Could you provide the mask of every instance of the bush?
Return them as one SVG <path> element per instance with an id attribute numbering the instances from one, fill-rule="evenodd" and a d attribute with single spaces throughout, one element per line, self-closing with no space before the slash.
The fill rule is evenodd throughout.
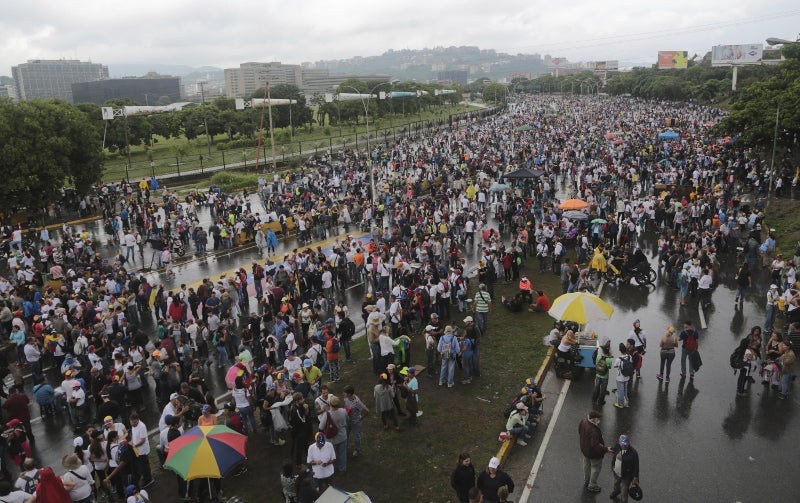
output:
<path id="1" fill-rule="evenodd" d="M 218 185 L 223 192 L 229 192 L 259 185 L 258 184 L 258 175 L 252 175 L 233 172 L 217 172 L 211 177 L 211 185 Z"/>
<path id="2" fill-rule="evenodd" d="M 232 140 L 225 142 L 221 142 L 217 143 L 216 148 L 220 151 L 222 151 L 243 148 L 251 148 L 257 146 L 257 141 L 253 139 L 247 138 L 241 138 L 239 139 Z"/>

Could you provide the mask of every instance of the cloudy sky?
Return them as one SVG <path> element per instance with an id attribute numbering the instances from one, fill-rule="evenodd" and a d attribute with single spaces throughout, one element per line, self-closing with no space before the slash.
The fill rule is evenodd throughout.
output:
<path id="1" fill-rule="evenodd" d="M 11 66 L 32 59 L 79 59 L 108 64 L 114 74 L 114 64 L 154 63 L 231 67 L 245 61 L 281 61 L 287 63 L 376 55 L 388 49 L 419 49 L 432 46 L 471 45 L 514 53 L 537 53 L 564 56 L 572 60 L 617 60 L 643 64 L 655 63 L 657 50 L 682 50 L 703 54 L 716 44 L 763 43 L 768 36 L 795 39 L 800 23 L 800 4 L 795 0 L 672 0 L 668 2 L 573 0 L 558 2 L 535 0 L 509 0 L 498 2 L 469 0 L 387 1 L 374 0 L 222 1 L 196 0 L 77 0 L 73 1 L 29 0 L 5 3 L 0 14 L 0 75 L 10 75 Z"/>

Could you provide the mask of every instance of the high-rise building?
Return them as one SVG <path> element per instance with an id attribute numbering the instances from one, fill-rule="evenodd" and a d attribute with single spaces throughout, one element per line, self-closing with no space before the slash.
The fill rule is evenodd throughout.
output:
<path id="1" fill-rule="evenodd" d="M 244 98 L 249 97 L 258 89 L 263 88 L 266 82 L 273 86 L 281 84 L 290 84 L 300 88 L 302 84 L 302 69 L 300 65 L 289 65 L 278 62 L 263 63 L 259 62 L 248 62 L 240 64 L 239 68 L 224 69 L 226 96 L 230 98 Z"/>
<path id="2" fill-rule="evenodd" d="M 24 100 L 39 98 L 58 98 L 72 103 L 72 83 L 98 81 L 109 77 L 108 67 L 100 64 L 75 60 L 28 60 L 28 62 L 12 67 L 12 76 L 15 82 L 17 99 Z"/>
<path id="3" fill-rule="evenodd" d="M 159 101 L 164 104 L 180 101 L 181 96 L 180 87 L 180 79 L 177 77 L 149 74 L 142 77 L 130 77 L 89 82 L 75 83 L 71 85 L 74 103 L 90 102 L 100 104 L 115 98 L 128 98 L 141 105 L 154 105 Z"/>
<path id="4" fill-rule="evenodd" d="M 437 72 L 437 78 L 439 82 L 451 84 L 460 84 L 466 86 L 469 74 L 469 72 L 465 70 L 445 70 Z"/>
<path id="5" fill-rule="evenodd" d="M 13 101 L 17 101 L 16 94 L 16 89 L 14 85 L 0 85 L 0 99 L 10 99 Z"/>

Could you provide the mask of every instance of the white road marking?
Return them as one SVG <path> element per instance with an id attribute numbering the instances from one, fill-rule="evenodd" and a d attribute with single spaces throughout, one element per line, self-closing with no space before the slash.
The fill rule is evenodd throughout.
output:
<path id="1" fill-rule="evenodd" d="M 703 308 L 702 305 L 702 301 L 700 301 L 698 305 L 699 317 L 700 317 L 701 327 L 703 329 L 707 329 L 707 326 Z"/>
<path id="2" fill-rule="evenodd" d="M 544 455 L 566 398 L 568 390 L 571 384 L 571 380 L 566 379 L 560 392 L 558 400 L 554 409 L 553 414 L 548 424 L 548 428 L 542 442 L 523 491 L 519 501 L 525 503 L 532 499 L 531 494 L 535 481 L 537 475 L 542 463 Z"/>

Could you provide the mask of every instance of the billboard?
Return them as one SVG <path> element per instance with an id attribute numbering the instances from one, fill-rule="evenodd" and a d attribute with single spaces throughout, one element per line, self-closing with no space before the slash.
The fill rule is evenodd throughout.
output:
<path id="1" fill-rule="evenodd" d="M 746 44 L 744 45 L 721 45 L 712 47 L 712 66 L 749 65 L 762 64 L 763 44 Z"/>
<path id="2" fill-rule="evenodd" d="M 614 71 L 618 70 L 618 60 L 609 60 L 607 61 L 596 61 L 594 64 L 594 70 L 599 71 Z"/>
<path id="3" fill-rule="evenodd" d="M 676 68 L 685 69 L 688 65 L 688 51 L 658 51 L 658 69 Z"/>

